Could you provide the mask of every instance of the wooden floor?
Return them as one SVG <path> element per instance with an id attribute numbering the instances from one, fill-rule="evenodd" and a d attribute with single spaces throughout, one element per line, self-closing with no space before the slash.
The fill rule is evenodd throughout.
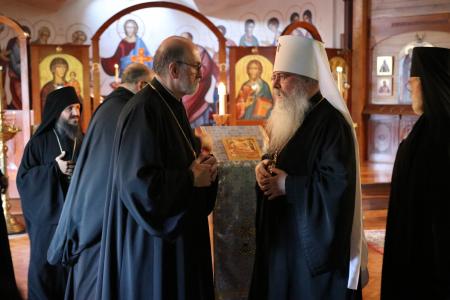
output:
<path id="1" fill-rule="evenodd" d="M 13 258 L 16 280 L 22 296 L 26 300 L 27 288 L 27 272 L 29 256 L 29 242 L 27 234 L 20 234 L 22 235 L 10 236 L 10 244 Z M 364 300 L 378 300 L 380 297 L 380 283 L 381 275 L 382 255 L 378 252 L 369 247 L 369 267 L 370 279 L 368 285 L 363 290 L 363 296 Z M 386 210 L 372 210 L 364 212 L 364 221 L 365 229 L 384 229 L 386 221 Z"/>

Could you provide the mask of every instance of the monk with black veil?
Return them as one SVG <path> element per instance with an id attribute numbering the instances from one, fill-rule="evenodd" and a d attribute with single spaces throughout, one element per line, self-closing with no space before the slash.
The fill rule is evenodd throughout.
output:
<path id="1" fill-rule="evenodd" d="M 450 132 L 450 49 L 429 47 L 415 47 L 413 51 L 409 83 L 413 109 L 420 117 L 406 139 L 400 144 L 395 161 L 392 178 L 390 200 L 387 221 L 384 257 L 382 275 L 381 299 L 450 299 Z"/>
<path id="2" fill-rule="evenodd" d="M 20 196 L 28 234 L 30 239 L 30 261 L 28 273 L 28 299 L 60 299 L 64 297 L 67 275 L 65 268 L 61 266 L 51 266 L 47 261 L 47 250 L 57 226 L 82 141 L 83 137 L 80 126 L 81 103 L 73 87 L 63 87 L 48 94 L 42 117 L 42 122 L 25 147 L 21 163 L 17 175 L 17 186 Z"/>

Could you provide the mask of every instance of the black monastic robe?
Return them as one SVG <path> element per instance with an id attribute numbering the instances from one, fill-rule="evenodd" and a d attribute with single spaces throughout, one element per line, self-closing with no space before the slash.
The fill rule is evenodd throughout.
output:
<path id="1" fill-rule="evenodd" d="M 108 192 L 109 196 L 105 208 L 105 220 L 103 228 L 98 283 L 98 299 L 114 299 L 191 300 L 214 299 L 211 256 L 207 217 L 214 207 L 217 190 L 217 181 L 209 188 L 193 188 L 193 176 L 189 168 L 194 158 L 185 136 L 198 152 L 200 147 L 190 128 L 184 107 L 180 100 L 173 97 L 155 78 L 152 83 L 156 90 L 149 85 L 133 97 L 122 110 L 116 130 Z M 174 115 L 169 111 L 167 104 L 172 110 Z"/>
<path id="2" fill-rule="evenodd" d="M 354 209 L 356 173 L 354 146 L 351 129 L 341 114 L 327 100 L 319 101 L 322 97 L 319 92 L 310 100 L 312 107 L 306 116 L 303 123 L 278 156 L 276 167 L 283 170 L 288 174 L 285 185 L 287 194 L 272 200 L 268 200 L 257 185 L 256 246 L 255 262 L 249 300 L 273 300 L 352 299 L 354 292 L 347 289 L 350 249 L 350 241 Z"/>
<path id="3" fill-rule="evenodd" d="M 69 276 L 66 290 L 65 299 L 95 299 L 95 293 L 98 269 L 98 265 L 104 208 L 106 200 L 107 182 L 115 130 L 119 114 L 126 103 L 134 94 L 126 88 L 119 87 L 106 98 L 93 115 L 83 142 L 62 212 L 59 223 L 48 251 L 48 261 L 53 265 L 61 264 L 69 267 Z"/>
<path id="4" fill-rule="evenodd" d="M 39 299 L 63 299 L 66 284 L 67 272 L 63 266 L 52 266 L 47 263 L 47 251 L 58 222 L 70 181 L 67 176 L 61 172 L 55 159 L 61 152 L 54 132 L 50 127 L 48 130 L 32 137 L 26 146 L 24 152 L 17 176 L 17 185 L 21 198 L 22 207 L 30 240 L 30 261 L 28 275 L 28 292 L 30 300 Z M 63 134 L 59 134 L 62 149 L 66 152 L 64 160 L 71 160 L 73 151 L 74 142 Z M 76 161 L 80 147 L 77 146 L 72 160 Z M 82 144 L 78 140 L 78 145 Z"/>
<path id="5" fill-rule="evenodd" d="M 431 126 L 430 116 L 422 115 L 416 123 L 407 138 L 400 143 L 395 162 L 392 177 L 390 199 L 387 220 L 382 274 L 381 299 L 385 300 L 402 299 L 450 299 L 450 172 L 450 145 L 448 141 L 448 131 L 441 134 L 447 134 L 447 138 L 443 136 L 438 143 L 433 138 L 435 131 Z"/>
<path id="6" fill-rule="evenodd" d="M 1 212 L 0 215 L 0 299 L 9 300 L 17 300 L 21 299 L 16 284 L 10 248 L 9 244 L 7 228 L 3 212 Z"/>

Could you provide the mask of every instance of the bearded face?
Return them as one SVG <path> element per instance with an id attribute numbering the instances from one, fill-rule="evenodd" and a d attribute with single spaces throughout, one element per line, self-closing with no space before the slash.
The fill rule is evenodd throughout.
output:
<path id="1" fill-rule="evenodd" d="M 269 133 L 270 141 L 267 150 L 268 153 L 274 153 L 281 150 L 289 141 L 301 125 L 310 106 L 307 85 L 301 78 L 296 78 L 284 79 L 287 80 L 292 80 L 290 88 L 287 88 L 281 84 L 277 85 L 275 81 L 274 84 L 273 93 L 275 104 L 267 123 L 267 128 Z"/>
<path id="2" fill-rule="evenodd" d="M 63 132 L 72 139 L 74 139 L 80 136 L 81 132 L 80 123 L 79 125 L 80 117 L 80 104 L 72 104 L 63 110 L 56 124 L 58 131 Z"/>

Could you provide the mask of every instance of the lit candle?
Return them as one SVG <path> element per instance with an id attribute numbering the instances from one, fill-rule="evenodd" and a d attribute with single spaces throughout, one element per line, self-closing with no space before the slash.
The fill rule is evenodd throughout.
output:
<path id="1" fill-rule="evenodd" d="M 115 82 L 118 83 L 119 81 L 119 66 L 118 64 L 114 64 L 115 74 Z"/>
<path id="2" fill-rule="evenodd" d="M 225 84 L 222 82 L 220 82 L 218 86 L 219 104 L 219 115 L 224 115 L 225 113 L 226 99 L 225 101 L 226 89 Z"/>
<path id="3" fill-rule="evenodd" d="M 337 84 L 339 92 L 342 94 L 342 76 L 343 68 L 341 66 L 337 66 L 339 67 L 336 67 L 337 77 Z"/>

